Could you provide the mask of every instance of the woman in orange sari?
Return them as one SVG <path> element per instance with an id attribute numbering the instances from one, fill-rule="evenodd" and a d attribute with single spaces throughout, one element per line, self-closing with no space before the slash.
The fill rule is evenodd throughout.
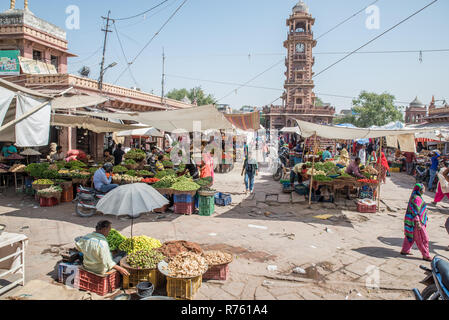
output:
<path id="1" fill-rule="evenodd" d="M 386 175 L 388 170 L 389 172 L 390 168 L 387 159 L 383 151 L 381 149 L 381 155 L 378 160 L 377 163 L 380 167 L 378 171 L 379 171 L 379 181 L 386 183 Z"/>

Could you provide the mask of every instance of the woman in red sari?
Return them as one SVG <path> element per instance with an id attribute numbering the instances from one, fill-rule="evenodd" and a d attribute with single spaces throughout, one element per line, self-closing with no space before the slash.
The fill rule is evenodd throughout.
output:
<path id="1" fill-rule="evenodd" d="M 386 183 L 386 175 L 388 170 L 389 172 L 390 168 L 387 159 L 383 151 L 381 151 L 381 155 L 378 160 L 377 163 L 380 167 L 379 170 L 379 181 Z"/>

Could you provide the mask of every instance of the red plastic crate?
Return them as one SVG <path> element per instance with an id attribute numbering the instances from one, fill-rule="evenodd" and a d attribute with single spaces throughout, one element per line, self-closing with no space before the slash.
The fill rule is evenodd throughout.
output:
<path id="1" fill-rule="evenodd" d="M 101 296 L 114 291 L 120 287 L 120 274 L 115 270 L 109 273 L 104 276 L 100 276 L 87 271 L 80 267 L 79 270 L 79 276 L 76 280 L 79 290 L 93 292 Z"/>
<path id="2" fill-rule="evenodd" d="M 211 266 L 207 272 L 203 275 L 203 280 L 227 280 L 227 279 L 229 275 L 229 264 L 224 264 L 226 265 L 212 266 Z"/>
<path id="3" fill-rule="evenodd" d="M 357 205 L 357 211 L 361 213 L 375 213 L 377 212 L 377 208 L 376 204 L 372 205 L 366 205 L 360 202 L 358 202 Z"/>
<path id="4" fill-rule="evenodd" d="M 181 214 L 190 215 L 194 213 L 195 209 L 195 203 L 193 202 L 189 203 L 174 203 L 174 212 L 177 214 Z"/>
<path id="5" fill-rule="evenodd" d="M 59 204 L 59 202 L 57 198 L 41 198 L 43 197 L 39 198 L 40 206 L 43 207 L 51 207 Z"/>

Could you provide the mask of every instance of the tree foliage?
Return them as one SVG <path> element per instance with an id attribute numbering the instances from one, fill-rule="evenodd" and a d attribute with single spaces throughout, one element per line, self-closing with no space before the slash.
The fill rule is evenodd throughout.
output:
<path id="1" fill-rule="evenodd" d="M 189 90 L 185 88 L 181 89 L 174 89 L 167 93 L 166 97 L 170 99 L 178 100 L 179 101 L 183 100 L 186 96 L 190 100 L 192 104 L 196 99 L 198 106 L 207 105 L 216 103 L 214 96 L 210 94 L 206 94 L 201 87 L 196 87 Z"/>
<path id="2" fill-rule="evenodd" d="M 403 121 L 403 115 L 394 105 L 395 96 L 387 93 L 379 94 L 363 91 L 362 91 L 357 99 L 352 100 L 353 107 L 352 109 L 353 113 L 337 119 L 335 119 L 335 123 L 351 123 L 358 127 L 365 128 L 373 126 L 382 126 L 395 121 Z"/>
<path id="3" fill-rule="evenodd" d="M 319 107 L 324 106 L 324 103 L 321 98 L 317 97 L 316 96 L 315 102 L 315 106 Z"/>

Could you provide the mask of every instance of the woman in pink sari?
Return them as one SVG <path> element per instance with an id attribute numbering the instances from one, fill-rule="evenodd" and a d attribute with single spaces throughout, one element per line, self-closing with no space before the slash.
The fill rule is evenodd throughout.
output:
<path id="1" fill-rule="evenodd" d="M 441 202 L 446 196 L 449 200 L 449 185 L 448 187 L 449 179 L 449 164 L 447 161 L 445 164 L 445 168 L 441 169 L 438 175 L 439 183 L 438 181 L 437 191 L 434 198 L 433 205 L 435 205 L 439 202 Z"/>
<path id="2" fill-rule="evenodd" d="M 417 183 L 414 188 L 410 198 L 406 213 L 404 220 L 404 233 L 405 237 L 403 242 L 403 246 L 401 252 L 402 255 L 409 255 L 414 243 L 416 242 L 418 248 L 422 254 L 423 260 L 432 261 L 429 252 L 429 237 L 426 229 L 427 223 L 427 206 L 422 196 L 424 192 L 424 187 L 421 183 Z"/>

